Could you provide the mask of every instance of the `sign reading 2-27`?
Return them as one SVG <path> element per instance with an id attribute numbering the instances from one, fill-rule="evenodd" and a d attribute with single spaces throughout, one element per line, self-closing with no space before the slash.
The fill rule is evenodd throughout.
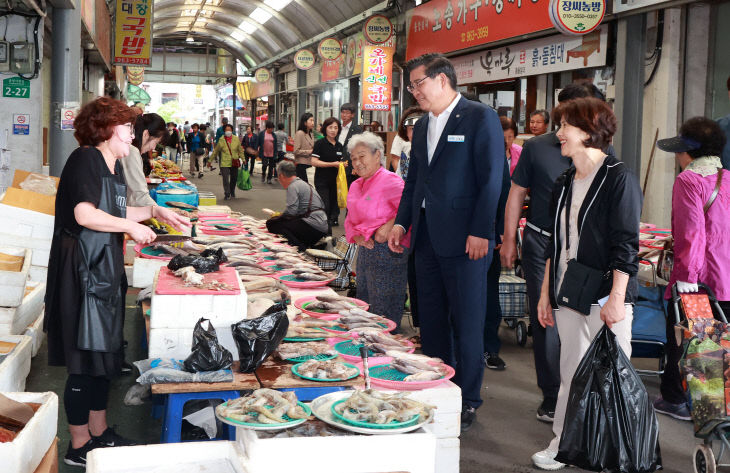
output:
<path id="1" fill-rule="evenodd" d="M 3 79 L 2 90 L 3 88 L 3 97 L 24 98 L 30 98 L 30 81 L 16 77 Z"/>

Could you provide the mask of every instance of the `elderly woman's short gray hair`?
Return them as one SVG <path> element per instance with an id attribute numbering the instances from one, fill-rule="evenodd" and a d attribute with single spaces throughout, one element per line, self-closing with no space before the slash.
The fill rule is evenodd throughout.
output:
<path id="1" fill-rule="evenodd" d="M 348 153 L 351 153 L 356 147 L 361 145 L 365 146 L 373 153 L 380 150 L 381 156 L 384 156 L 384 145 L 382 139 L 372 132 L 365 132 L 360 134 L 354 135 L 350 138 L 347 148 Z"/>
<path id="2" fill-rule="evenodd" d="M 296 175 L 296 169 L 295 165 L 291 162 L 286 160 L 282 160 L 277 166 L 277 172 L 284 177 L 292 177 Z"/>

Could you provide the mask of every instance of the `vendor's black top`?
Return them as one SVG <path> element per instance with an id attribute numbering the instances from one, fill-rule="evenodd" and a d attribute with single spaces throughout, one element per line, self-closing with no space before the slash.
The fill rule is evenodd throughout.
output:
<path id="1" fill-rule="evenodd" d="M 316 140 L 313 148 L 312 157 L 316 157 L 322 161 L 327 162 L 335 162 L 342 161 L 343 157 L 343 145 L 336 140 L 334 145 L 328 141 L 326 137 Z M 335 185 L 335 183 L 339 168 L 333 167 L 331 168 L 316 168 L 314 177 L 315 185 L 319 184 L 330 185 Z"/>
<path id="2" fill-rule="evenodd" d="M 112 215 L 123 217 L 126 211 L 126 188 L 121 163 L 116 160 L 114 175 L 110 172 L 100 151 L 93 147 L 79 147 L 71 154 L 62 172 L 56 197 L 55 224 L 48 269 L 44 330 L 48 332 L 49 365 L 66 366 L 69 373 L 111 377 L 119 373 L 122 359 L 121 354 L 121 329 L 127 283 L 124 273 L 122 252 L 123 233 L 108 234 L 107 242 L 101 256 L 92 264 L 87 261 L 81 248 L 90 232 L 103 238 L 104 232 L 94 232 L 79 225 L 74 216 L 74 209 L 79 203 L 88 202 Z M 113 339 L 108 343 L 115 348 L 107 351 L 81 350 L 79 332 L 82 304 L 89 293 L 98 292 L 94 286 L 84 286 L 82 273 L 84 268 L 88 269 L 103 268 L 104 275 L 93 274 L 92 278 L 100 279 L 107 293 L 100 304 L 102 315 L 112 320 L 115 327 Z M 112 279 L 117 286 L 108 286 Z M 104 302 L 112 301 L 113 307 Z"/>
<path id="3" fill-rule="evenodd" d="M 549 232 L 552 225 L 549 215 L 550 211 L 549 207 L 554 183 L 559 176 L 571 165 L 571 159 L 561 155 L 560 143 L 554 131 L 530 139 L 525 143 L 518 162 L 512 176 L 512 181 L 522 187 L 530 189 L 530 199 L 528 221 L 544 230 Z"/>

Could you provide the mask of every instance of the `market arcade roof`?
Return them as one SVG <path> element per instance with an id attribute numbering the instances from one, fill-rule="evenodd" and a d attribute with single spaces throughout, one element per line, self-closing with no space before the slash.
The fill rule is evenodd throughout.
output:
<path id="1" fill-rule="evenodd" d="M 158 39 L 185 40 L 189 38 L 197 42 L 205 42 L 227 50 L 248 67 L 252 67 L 317 36 L 379 4 L 383 0 L 154 0 L 153 38 Z"/>

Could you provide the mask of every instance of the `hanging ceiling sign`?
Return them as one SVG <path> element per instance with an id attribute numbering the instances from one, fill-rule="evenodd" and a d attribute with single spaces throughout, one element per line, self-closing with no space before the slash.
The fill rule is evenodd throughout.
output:
<path id="1" fill-rule="evenodd" d="M 339 58 L 342 54 L 342 43 L 336 38 L 331 37 L 323 39 L 319 44 L 318 49 L 319 56 L 323 59 L 333 61 Z"/>
<path id="2" fill-rule="evenodd" d="M 127 66 L 127 79 L 129 83 L 138 86 L 144 81 L 144 68 L 139 66 Z"/>
<path id="3" fill-rule="evenodd" d="M 367 111 L 387 111 L 391 109 L 392 89 L 392 72 L 394 48 L 369 45 L 364 47 L 363 54 L 362 89 L 362 110 Z"/>
<path id="4" fill-rule="evenodd" d="M 432 0 L 415 8 L 410 20 L 406 58 L 407 60 L 432 52 L 446 53 L 553 28 L 548 12 L 549 0 L 463 0 Z"/>
<path id="5" fill-rule="evenodd" d="M 254 75 L 256 82 L 261 83 L 268 82 L 271 78 L 271 74 L 269 70 L 265 68 L 260 68 L 255 71 L 255 75 Z"/>
<path id="6" fill-rule="evenodd" d="M 151 31 L 152 9 L 152 3 L 147 0 L 117 0 L 115 36 L 114 64 L 141 65 L 150 65 L 151 45 L 152 35 Z"/>
<path id="7" fill-rule="evenodd" d="M 393 25 L 389 18 L 382 15 L 373 15 L 366 20 L 363 27 L 363 33 L 367 41 L 372 44 L 381 44 L 387 42 L 393 35 Z"/>
<path id="8" fill-rule="evenodd" d="M 605 16 L 606 8 L 605 0 L 550 0 L 549 14 L 551 21 L 557 30 L 565 34 L 572 35 L 583 35 L 589 33 L 597 28 Z"/>
<path id="9" fill-rule="evenodd" d="M 315 62 L 315 57 L 313 53 L 307 49 L 303 49 L 294 54 L 294 63 L 297 68 L 301 70 L 306 70 L 310 69 L 314 66 Z"/>

